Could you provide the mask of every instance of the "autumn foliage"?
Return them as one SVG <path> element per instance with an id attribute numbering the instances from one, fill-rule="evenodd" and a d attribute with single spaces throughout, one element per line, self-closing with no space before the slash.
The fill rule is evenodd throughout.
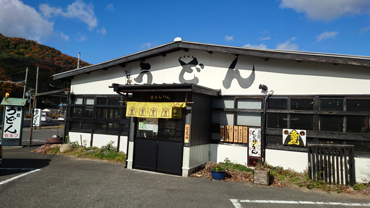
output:
<path id="1" fill-rule="evenodd" d="M 25 79 L 25 70 L 28 66 L 29 70 L 28 79 L 29 87 L 35 88 L 36 67 L 39 66 L 39 92 L 41 92 L 59 89 L 66 87 L 59 81 L 53 81 L 51 77 L 54 74 L 70 70 L 77 68 L 77 58 L 62 53 L 58 50 L 38 43 L 36 41 L 13 37 L 13 38 L 4 36 L 0 32 L 0 82 L 0 97 L 4 96 L 5 92 L 10 92 L 12 97 L 18 97 L 23 93 L 23 89 L 14 85 L 3 82 L 10 80 L 14 82 L 17 82 Z M 90 64 L 86 62 L 80 61 L 81 68 Z M 50 86 L 58 86 L 53 88 Z"/>

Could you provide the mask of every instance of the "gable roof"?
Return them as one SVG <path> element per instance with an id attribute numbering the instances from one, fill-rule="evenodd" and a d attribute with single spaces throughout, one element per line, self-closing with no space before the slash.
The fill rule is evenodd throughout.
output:
<path id="1" fill-rule="evenodd" d="M 298 61 L 304 61 L 324 63 L 340 64 L 370 67 L 370 57 L 364 56 L 358 56 L 334 54 L 293 51 L 289 51 L 266 49 L 247 48 L 243 47 L 225 46 L 193 42 L 183 41 L 176 41 L 142 51 L 118 58 L 93 65 L 52 75 L 54 80 L 65 79 L 71 79 L 73 76 L 85 73 L 89 73 L 98 70 L 119 65 L 123 67 L 128 63 L 132 62 L 157 56 L 166 56 L 166 54 L 182 50 L 187 51 L 190 49 L 206 51 L 210 53 L 215 52 L 228 53 L 238 55 L 242 55 L 258 57 L 262 58 L 266 60 L 271 59 L 278 59 Z"/>

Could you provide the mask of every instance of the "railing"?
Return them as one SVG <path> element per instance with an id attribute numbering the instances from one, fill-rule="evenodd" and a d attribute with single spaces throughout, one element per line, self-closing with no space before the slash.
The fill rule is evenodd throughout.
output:
<path id="1" fill-rule="evenodd" d="M 312 144 L 308 146 L 308 158 L 309 170 L 308 174 L 310 179 L 324 180 L 326 183 L 333 184 L 340 184 L 348 186 L 349 183 L 352 187 L 355 183 L 355 174 L 354 151 L 354 145 L 344 145 L 322 144 Z"/>

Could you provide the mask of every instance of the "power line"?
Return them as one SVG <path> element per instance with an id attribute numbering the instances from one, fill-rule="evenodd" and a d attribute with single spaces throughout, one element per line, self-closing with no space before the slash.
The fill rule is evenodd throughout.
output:
<path id="1" fill-rule="evenodd" d="M 26 71 L 26 70 L 22 71 L 16 73 L 4 75 L 5 76 L 9 76 L 22 73 Z"/>

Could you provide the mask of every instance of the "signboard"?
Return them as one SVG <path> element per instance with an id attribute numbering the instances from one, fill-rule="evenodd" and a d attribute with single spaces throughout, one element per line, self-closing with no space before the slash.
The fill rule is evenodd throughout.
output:
<path id="1" fill-rule="evenodd" d="M 229 142 L 233 142 L 233 133 L 234 129 L 233 126 L 227 126 L 229 127 L 228 130 L 228 138 L 229 136 L 228 140 Z"/>
<path id="2" fill-rule="evenodd" d="M 233 131 L 234 137 L 234 143 L 238 143 L 238 139 L 239 133 L 238 135 L 239 130 L 238 126 L 234 126 L 234 133 Z"/>
<path id="3" fill-rule="evenodd" d="M 243 127 L 243 142 L 244 144 L 248 143 L 248 127 Z"/>
<path id="4" fill-rule="evenodd" d="M 22 123 L 23 112 L 22 107 L 16 106 L 5 106 L 5 112 L 3 124 L 3 131 L 2 138 L 5 139 L 21 139 Z"/>
<path id="5" fill-rule="evenodd" d="M 190 124 L 185 124 L 184 140 L 184 143 L 188 144 L 190 141 Z"/>
<path id="6" fill-rule="evenodd" d="M 225 126 L 220 126 L 220 141 L 222 141 L 222 143 L 225 139 Z"/>
<path id="7" fill-rule="evenodd" d="M 127 102 L 126 116 L 129 117 L 150 118 L 182 118 L 182 109 L 187 105 L 183 102 L 131 102 Z"/>
<path id="8" fill-rule="evenodd" d="M 238 135 L 239 133 L 238 143 L 243 143 L 243 127 L 241 126 L 239 126 Z"/>
<path id="9" fill-rule="evenodd" d="M 229 140 L 229 126 L 227 125 L 226 124 L 224 129 L 225 133 L 224 134 L 225 138 L 225 142 L 228 142 Z"/>
<path id="10" fill-rule="evenodd" d="M 157 133 L 158 131 L 158 119 L 142 118 L 144 119 L 139 120 L 139 122 L 138 129 L 141 130 L 151 131 Z"/>
<path id="11" fill-rule="evenodd" d="M 250 128 L 249 131 L 249 156 L 252 157 L 261 157 L 261 128 Z"/>
<path id="12" fill-rule="evenodd" d="M 35 127 L 39 127 L 41 123 L 41 109 L 36 109 L 34 110 L 33 121 L 33 126 Z"/>
<path id="13" fill-rule="evenodd" d="M 289 146 L 293 146 L 306 147 L 306 130 L 290 129 L 283 129 L 283 144 Z"/>

